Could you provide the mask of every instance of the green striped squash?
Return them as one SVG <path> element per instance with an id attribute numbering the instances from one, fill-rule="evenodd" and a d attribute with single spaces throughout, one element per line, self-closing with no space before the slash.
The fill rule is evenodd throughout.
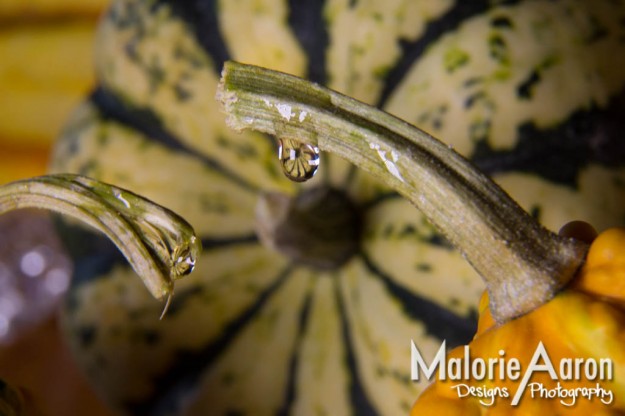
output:
<path id="1" fill-rule="evenodd" d="M 341 159 L 323 153 L 317 176 L 300 185 L 282 175 L 274 138 L 228 130 L 214 97 L 221 67 L 229 58 L 303 76 L 391 112 L 442 139 L 475 162 L 548 227 L 555 229 L 571 219 L 585 219 L 600 228 L 625 223 L 625 150 L 623 113 L 625 93 L 625 3 L 621 1 L 305 0 L 115 0 L 100 26 L 96 47 L 98 87 L 74 113 L 56 147 L 50 170 L 84 174 L 136 191 L 183 215 L 201 236 L 205 249 L 193 275 L 179 283 L 166 319 L 159 321 L 160 308 L 110 243 L 68 224 L 63 227 L 65 240 L 75 259 L 75 275 L 64 313 L 65 328 L 76 357 L 100 393 L 117 411 L 133 415 L 405 415 L 425 384 L 410 380 L 410 343 L 413 339 L 423 354 L 431 357 L 445 339 L 449 347 L 470 340 L 475 327 L 475 310 L 483 285 L 469 266 L 408 202 Z M 341 214 L 357 221 L 354 246 L 347 259 L 324 267 L 265 246 L 256 234 L 265 219 L 256 212 L 260 196 L 275 192 L 295 199 L 325 188 L 347 200 L 355 211 Z M 328 224 L 342 215 L 328 215 Z"/>

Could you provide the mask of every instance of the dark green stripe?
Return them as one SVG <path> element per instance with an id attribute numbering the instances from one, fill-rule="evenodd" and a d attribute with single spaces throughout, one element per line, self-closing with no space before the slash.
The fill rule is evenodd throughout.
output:
<path id="1" fill-rule="evenodd" d="M 398 199 L 403 198 L 399 193 L 392 191 L 384 193 L 375 196 L 370 200 L 367 201 L 358 208 L 364 210 L 368 210 L 372 209 L 376 207 L 380 204 L 385 202 L 385 201 Z"/>
<path id="2" fill-rule="evenodd" d="M 625 143 L 622 132 L 625 131 L 625 89 L 603 109 L 596 107 L 575 112 L 565 121 L 554 127 L 542 129 L 529 122 L 520 126 L 517 131 L 518 141 L 515 148 L 500 150 L 492 149 L 486 140 L 479 142 L 470 158 L 475 165 L 484 172 L 490 174 L 512 171 L 534 173 L 545 179 L 577 189 L 580 172 L 591 163 L 595 163 L 610 167 L 625 166 Z"/>
<path id="3" fill-rule="evenodd" d="M 124 256 L 110 239 L 102 234 L 92 229 L 72 224 L 67 222 L 59 216 L 55 214 L 53 217 L 58 234 L 67 252 L 73 261 L 73 276 L 71 282 L 72 289 L 83 284 L 87 284 L 96 279 L 107 276 L 114 267 L 118 265 L 127 265 L 128 263 Z M 70 297 L 70 307 L 72 306 L 72 301 Z"/>
<path id="4" fill-rule="evenodd" d="M 257 236 L 254 234 L 248 235 L 216 238 L 212 237 L 202 237 L 202 251 L 205 253 L 209 251 L 220 250 L 227 250 L 235 246 L 254 244 L 259 243 Z M 204 289 L 199 284 L 194 286 L 183 286 L 186 288 L 181 290 L 176 290 L 169 307 L 167 313 L 170 316 L 174 316 L 180 311 L 184 310 L 188 298 L 194 297 Z"/>
<path id="5" fill-rule="evenodd" d="M 468 318 L 457 315 L 451 311 L 431 301 L 412 292 L 396 283 L 392 278 L 383 272 L 363 253 L 362 258 L 365 264 L 372 274 L 376 276 L 385 286 L 389 294 L 400 303 L 406 315 L 412 319 L 423 323 L 428 333 L 442 340 L 446 340 L 449 347 L 454 347 L 458 345 L 467 344 L 473 337 L 477 328 L 477 323 L 475 318 Z"/>
<path id="6" fill-rule="evenodd" d="M 469 1 L 461 0 L 457 0 L 455 5 L 444 15 L 428 24 L 424 33 L 421 37 L 413 41 L 401 41 L 402 57 L 388 73 L 382 93 L 378 101 L 377 106 L 383 108 L 394 91 L 398 87 L 417 61 L 421 58 L 426 49 L 437 41 L 446 34 L 456 30 L 465 21 L 470 18 L 483 13 L 492 8 L 492 1 L 488 0 L 475 0 Z M 520 0 L 502 0 L 499 5 L 517 4 Z"/>
<path id="7" fill-rule="evenodd" d="M 166 373 L 155 379 L 152 394 L 152 400 L 126 404 L 126 410 L 131 414 L 140 416 L 145 415 L 155 416 L 177 414 L 186 400 L 194 394 L 199 385 L 199 379 L 231 345 L 257 316 L 264 307 L 284 284 L 291 274 L 293 268 L 289 266 L 276 276 L 275 281 L 259 295 L 255 302 L 227 325 L 217 338 L 200 350 L 178 350 L 174 366 Z"/>
<path id="8" fill-rule="evenodd" d="M 363 416 L 375 416 L 379 414 L 368 397 L 360 375 L 359 365 L 355 350 L 351 331 L 353 327 L 350 326 L 349 320 L 346 309 L 345 302 L 341 294 L 339 280 L 335 280 L 335 295 L 339 313 L 343 343 L 345 347 L 345 359 L 350 377 L 349 384 L 349 393 L 354 415 Z"/>
<path id="9" fill-rule="evenodd" d="M 350 164 L 349 170 L 346 176 L 344 181 L 343 188 L 348 188 L 353 182 L 355 180 L 359 170 L 357 166 L 352 164 L 351 166 Z"/>
<path id="10" fill-rule="evenodd" d="M 185 21 L 195 35 L 197 41 L 212 59 L 215 65 L 215 72 L 220 73 L 224 62 L 231 59 L 230 52 L 221 32 L 220 19 L 218 12 L 218 0 L 158 0 L 157 4 L 166 4 L 171 7 L 172 13 Z"/>
<path id="11" fill-rule="evenodd" d="M 329 36 L 327 30 L 327 26 L 324 15 L 325 0 L 288 0 L 289 10 L 288 22 L 293 32 L 297 38 L 302 48 L 306 53 L 308 57 L 308 64 L 306 77 L 310 80 L 321 84 L 325 84 L 327 79 L 326 64 L 326 52 L 329 42 Z"/>
<path id="12" fill-rule="evenodd" d="M 297 334 L 293 352 L 290 358 L 285 399 L 281 407 L 277 412 L 277 416 L 285 416 L 292 414 L 291 410 L 296 398 L 297 391 L 296 390 L 299 365 L 301 358 L 301 347 L 310 322 L 310 314 L 313 296 L 310 292 L 306 297 L 299 316 Z"/>
<path id="13" fill-rule="evenodd" d="M 362 204 L 359 208 L 362 212 L 377 208 L 379 205 L 391 200 L 404 199 L 404 197 L 398 193 L 394 192 L 386 192 L 378 195 Z M 452 251 L 456 248 L 441 234 L 435 230 L 430 236 L 419 235 L 419 239 L 425 243 L 435 246 L 439 248 L 443 248 Z M 403 232 L 417 234 L 417 230 L 410 224 L 405 224 L 412 229 L 407 229 Z M 363 216 L 367 216 L 366 212 Z"/>
<path id="14" fill-rule="evenodd" d="M 245 189 L 257 192 L 258 188 L 239 175 L 223 165 L 217 160 L 207 155 L 201 153 L 182 142 L 164 126 L 159 116 L 150 108 L 131 107 L 114 94 L 109 92 L 103 87 L 98 87 L 92 94 L 90 98 L 92 103 L 97 107 L 104 120 L 111 120 L 121 124 L 142 134 L 148 139 L 176 152 L 184 154 L 194 159 L 200 160 L 203 164 L 220 174 L 226 179 Z M 166 164 L 163 169 L 167 168 Z"/>
<path id="15" fill-rule="evenodd" d="M 206 251 L 216 249 L 221 249 L 230 247 L 234 245 L 244 245 L 258 243 L 258 237 L 254 234 L 247 235 L 215 238 L 216 237 L 202 237 L 202 243 L 203 251 Z"/>

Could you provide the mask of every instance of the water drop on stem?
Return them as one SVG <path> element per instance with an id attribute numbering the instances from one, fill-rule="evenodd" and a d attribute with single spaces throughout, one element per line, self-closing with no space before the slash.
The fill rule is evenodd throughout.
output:
<path id="1" fill-rule="evenodd" d="M 318 169 L 320 161 L 320 153 L 318 147 L 305 143 L 301 143 L 291 139 L 279 139 L 278 157 L 284 173 L 290 180 L 297 182 L 304 182 L 310 179 L 314 176 Z"/>

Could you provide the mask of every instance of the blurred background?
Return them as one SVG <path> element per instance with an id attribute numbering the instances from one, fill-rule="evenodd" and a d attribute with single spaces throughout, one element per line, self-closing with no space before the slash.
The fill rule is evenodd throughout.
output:
<path id="1" fill-rule="evenodd" d="M 70 111 L 93 85 L 92 57 L 92 42 L 97 19 L 107 4 L 107 0 L 1 0 L 0 8 L 0 183 L 44 173 L 51 143 L 59 132 Z"/>
<path id="2" fill-rule="evenodd" d="M 51 148 L 69 114 L 94 84 L 92 43 L 98 19 L 106 7 L 108 0 L 1 0 L 0 5 L 0 185 L 16 180 L 44 174 Z M 68 286 L 71 264 L 51 230 L 52 224 L 46 213 L 38 211 L 16 211 L 0 216 L 0 379 L 19 389 L 28 404 L 25 413 L 34 415 L 107 414 L 75 368 L 57 332 L 58 324 L 54 312 L 59 298 Z M 0 397 L 0 413 L 4 415 L 2 407 Z"/>

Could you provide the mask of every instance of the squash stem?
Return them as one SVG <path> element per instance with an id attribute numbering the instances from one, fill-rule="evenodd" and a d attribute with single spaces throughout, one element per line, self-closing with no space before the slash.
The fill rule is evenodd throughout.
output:
<path id="1" fill-rule="evenodd" d="M 160 299 L 167 295 L 169 303 L 175 280 L 192 271 L 195 261 L 201 250 L 201 244 L 190 225 L 176 214 L 132 192 L 82 176 L 66 174 L 58 174 L 37 177 L 9 183 L 0 187 L 0 214 L 20 208 L 37 208 L 46 209 L 78 219 L 102 232 L 116 244 L 154 297 Z"/>
<path id="2" fill-rule="evenodd" d="M 237 130 L 252 129 L 286 139 L 318 146 L 322 151 L 333 152 L 366 171 L 410 200 L 463 254 L 485 281 L 489 295 L 492 314 L 499 323 L 524 314 L 545 303 L 570 281 L 584 259 L 588 245 L 575 240 L 558 236 L 542 227 L 497 185 L 452 149 L 421 130 L 385 112 L 300 78 L 259 67 L 232 62 L 226 62 L 216 97 L 224 107 L 228 125 Z"/>

